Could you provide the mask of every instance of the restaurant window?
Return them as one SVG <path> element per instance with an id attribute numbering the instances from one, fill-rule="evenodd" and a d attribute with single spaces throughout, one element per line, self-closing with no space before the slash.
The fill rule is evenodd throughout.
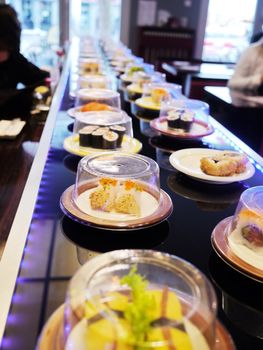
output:
<path id="1" fill-rule="evenodd" d="M 252 34 L 257 1 L 258 0 L 210 0 L 209 3 L 208 12 L 203 49 L 202 59 L 205 61 L 226 62 L 230 62 L 235 63 L 240 55 L 249 44 Z"/>
<path id="2" fill-rule="evenodd" d="M 81 10 L 79 30 L 79 35 L 90 35 L 94 37 L 109 36 L 115 40 L 119 40 L 120 36 L 120 29 L 121 7 L 121 0 L 81 0 Z"/>
<path id="3" fill-rule="evenodd" d="M 28 58 L 36 64 L 41 65 L 54 65 L 57 57 L 55 52 L 59 43 L 59 0 L 43 0 L 39 1 L 31 0 L 10 0 L 6 2 L 14 7 L 18 14 L 18 16 L 22 26 L 21 43 L 21 52 Z"/>

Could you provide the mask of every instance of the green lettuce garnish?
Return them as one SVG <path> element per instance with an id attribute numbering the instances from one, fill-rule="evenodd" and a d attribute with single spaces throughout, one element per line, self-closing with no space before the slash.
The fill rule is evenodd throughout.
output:
<path id="1" fill-rule="evenodd" d="M 151 323 L 154 319 L 152 310 L 154 310 L 155 306 L 155 301 L 153 297 L 149 295 L 146 291 L 148 284 L 147 280 L 137 272 L 137 266 L 134 265 L 130 270 L 129 274 L 123 277 L 120 281 L 121 285 L 128 285 L 131 290 L 131 302 L 128 303 L 128 305 L 124 311 L 124 318 L 129 324 L 131 328 L 131 335 L 129 340 L 134 344 L 144 342 L 146 339 L 146 335 L 151 327 Z"/>

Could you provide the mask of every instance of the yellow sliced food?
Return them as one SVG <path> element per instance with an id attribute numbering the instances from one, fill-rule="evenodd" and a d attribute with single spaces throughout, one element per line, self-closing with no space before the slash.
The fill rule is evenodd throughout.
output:
<path id="1" fill-rule="evenodd" d="M 137 99 L 135 103 L 139 106 L 143 108 L 156 110 L 160 110 L 160 104 L 156 104 L 151 97 L 144 97 Z"/>
<path id="2" fill-rule="evenodd" d="M 123 316 L 121 312 L 124 312 L 129 302 L 128 296 L 117 292 L 107 294 L 107 304 L 101 304 L 97 313 L 89 301 L 86 306 L 86 315 L 88 327 L 87 334 L 87 343 L 91 349 L 101 350 L 105 349 L 124 350 L 134 350 L 136 346 L 130 343 L 131 335 L 131 329 L 129 323 Z M 184 330 L 184 324 L 180 302 L 175 293 L 165 290 L 149 290 L 145 292 L 155 300 L 155 310 L 151 310 L 154 314 L 153 325 L 146 336 L 146 342 L 164 341 L 163 346 L 156 348 L 159 350 L 191 350 L 193 349 L 189 335 Z M 162 325 L 154 322 L 162 319 L 168 319 L 168 322 Z M 175 326 L 178 322 L 178 328 L 169 326 L 169 321 L 175 321 Z M 141 343 L 139 348 L 144 349 Z"/>

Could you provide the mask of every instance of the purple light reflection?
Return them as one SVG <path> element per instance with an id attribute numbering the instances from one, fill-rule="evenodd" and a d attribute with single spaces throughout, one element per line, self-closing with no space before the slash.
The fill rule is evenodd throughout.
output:
<path id="1" fill-rule="evenodd" d="M 11 338 L 9 337 L 4 336 L 2 340 L 2 343 L 0 344 L 2 349 L 13 349 L 13 343 Z"/>

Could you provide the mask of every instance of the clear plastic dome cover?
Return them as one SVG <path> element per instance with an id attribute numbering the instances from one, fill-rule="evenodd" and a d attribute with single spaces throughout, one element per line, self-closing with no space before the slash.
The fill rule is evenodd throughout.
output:
<path id="1" fill-rule="evenodd" d="M 162 82 L 160 83 L 152 83 L 143 85 L 143 92 L 142 96 L 134 101 L 131 106 L 132 113 L 139 118 L 145 119 L 149 120 L 154 119 L 159 117 L 161 106 L 162 101 L 168 101 L 174 99 L 183 99 L 182 90 L 181 86 L 175 84 Z"/>
<path id="2" fill-rule="evenodd" d="M 236 255 L 250 264 L 263 270 L 263 186 L 258 186 L 256 187 L 250 188 L 242 193 L 230 226 L 229 227 L 229 241 L 231 248 Z M 236 153 L 237 157 L 242 157 L 242 154 Z"/>
<path id="3" fill-rule="evenodd" d="M 83 158 L 79 163 L 73 194 L 73 200 L 76 206 L 83 212 L 94 217 L 105 220 L 116 221 L 124 223 L 131 220 L 145 218 L 151 215 L 158 209 L 160 197 L 159 168 L 156 162 L 145 156 L 116 152 L 107 152 Z"/>
<path id="4" fill-rule="evenodd" d="M 103 69 L 103 63 L 100 59 L 96 58 L 79 58 L 78 62 L 78 66 L 80 70 L 80 74 L 98 74 L 102 73 Z"/>
<path id="5" fill-rule="evenodd" d="M 183 97 L 182 92 L 182 88 L 180 85 L 171 83 L 162 82 L 160 83 L 156 83 L 148 84 L 144 85 L 143 98 L 149 99 L 152 103 L 160 105 L 162 101 L 168 101 L 174 99 L 182 99 Z"/>
<path id="6" fill-rule="evenodd" d="M 133 92 L 131 91 L 137 92 L 142 94 L 143 93 L 143 89 L 145 84 L 156 83 L 164 83 L 166 79 L 166 78 L 165 74 L 158 72 L 154 71 L 149 73 L 144 71 L 134 72 L 132 83 L 127 86 L 127 90 Z"/>
<path id="7" fill-rule="evenodd" d="M 154 66 L 150 64 L 142 63 L 141 64 L 137 63 L 132 63 L 126 66 L 125 73 L 119 77 L 123 80 L 129 81 L 132 82 L 134 77 L 136 73 L 140 72 L 144 72 L 148 74 L 153 74 L 154 70 Z"/>
<path id="8" fill-rule="evenodd" d="M 117 92 L 113 90 L 105 89 L 81 89 L 76 92 L 76 95 L 75 106 L 81 106 L 88 103 L 92 102 L 96 102 L 110 106 L 118 108 L 120 108 L 120 94 Z"/>
<path id="9" fill-rule="evenodd" d="M 214 349 L 215 341 L 215 331 L 216 299 L 214 291 L 210 283 L 199 270 L 186 261 L 174 256 L 150 250 L 120 250 L 99 255 L 88 262 L 74 275 L 70 282 L 67 294 L 64 318 L 64 336 L 65 350 L 74 349 L 102 350 L 110 348 L 114 345 L 116 349 L 131 350 L 139 348 L 146 349 L 157 349 L 161 350 L 175 348 L 179 350 L 203 350 Z"/>
<path id="10" fill-rule="evenodd" d="M 194 123 L 197 125 L 206 127 L 209 122 L 209 117 L 210 113 L 208 104 L 204 102 L 199 100 L 189 99 L 184 98 L 182 99 L 172 99 L 167 101 L 163 101 L 161 104 L 160 117 L 165 117 L 167 120 L 169 128 L 184 129 L 189 129 Z"/>
<path id="11" fill-rule="evenodd" d="M 89 147 L 101 150 L 118 150 L 132 138 L 133 134 L 131 118 L 123 111 L 114 109 L 110 111 L 84 112 L 82 113 L 76 113 L 75 118 L 73 133 L 77 136 L 76 141 L 78 141 L 80 147 Z"/>
<path id="12" fill-rule="evenodd" d="M 122 57 L 123 56 L 117 57 L 115 57 L 115 59 L 110 60 L 111 67 L 112 66 L 118 69 L 119 68 L 121 68 L 125 70 L 126 66 L 130 64 L 134 64 L 139 65 L 143 64 L 143 58 L 137 57 L 133 55 L 129 55 Z"/>
<path id="13" fill-rule="evenodd" d="M 114 84 L 113 83 L 114 77 L 109 75 L 83 75 L 79 77 L 77 83 L 77 88 L 79 89 L 86 88 L 93 89 L 91 88 L 102 89 L 110 89 L 112 88 Z"/>

